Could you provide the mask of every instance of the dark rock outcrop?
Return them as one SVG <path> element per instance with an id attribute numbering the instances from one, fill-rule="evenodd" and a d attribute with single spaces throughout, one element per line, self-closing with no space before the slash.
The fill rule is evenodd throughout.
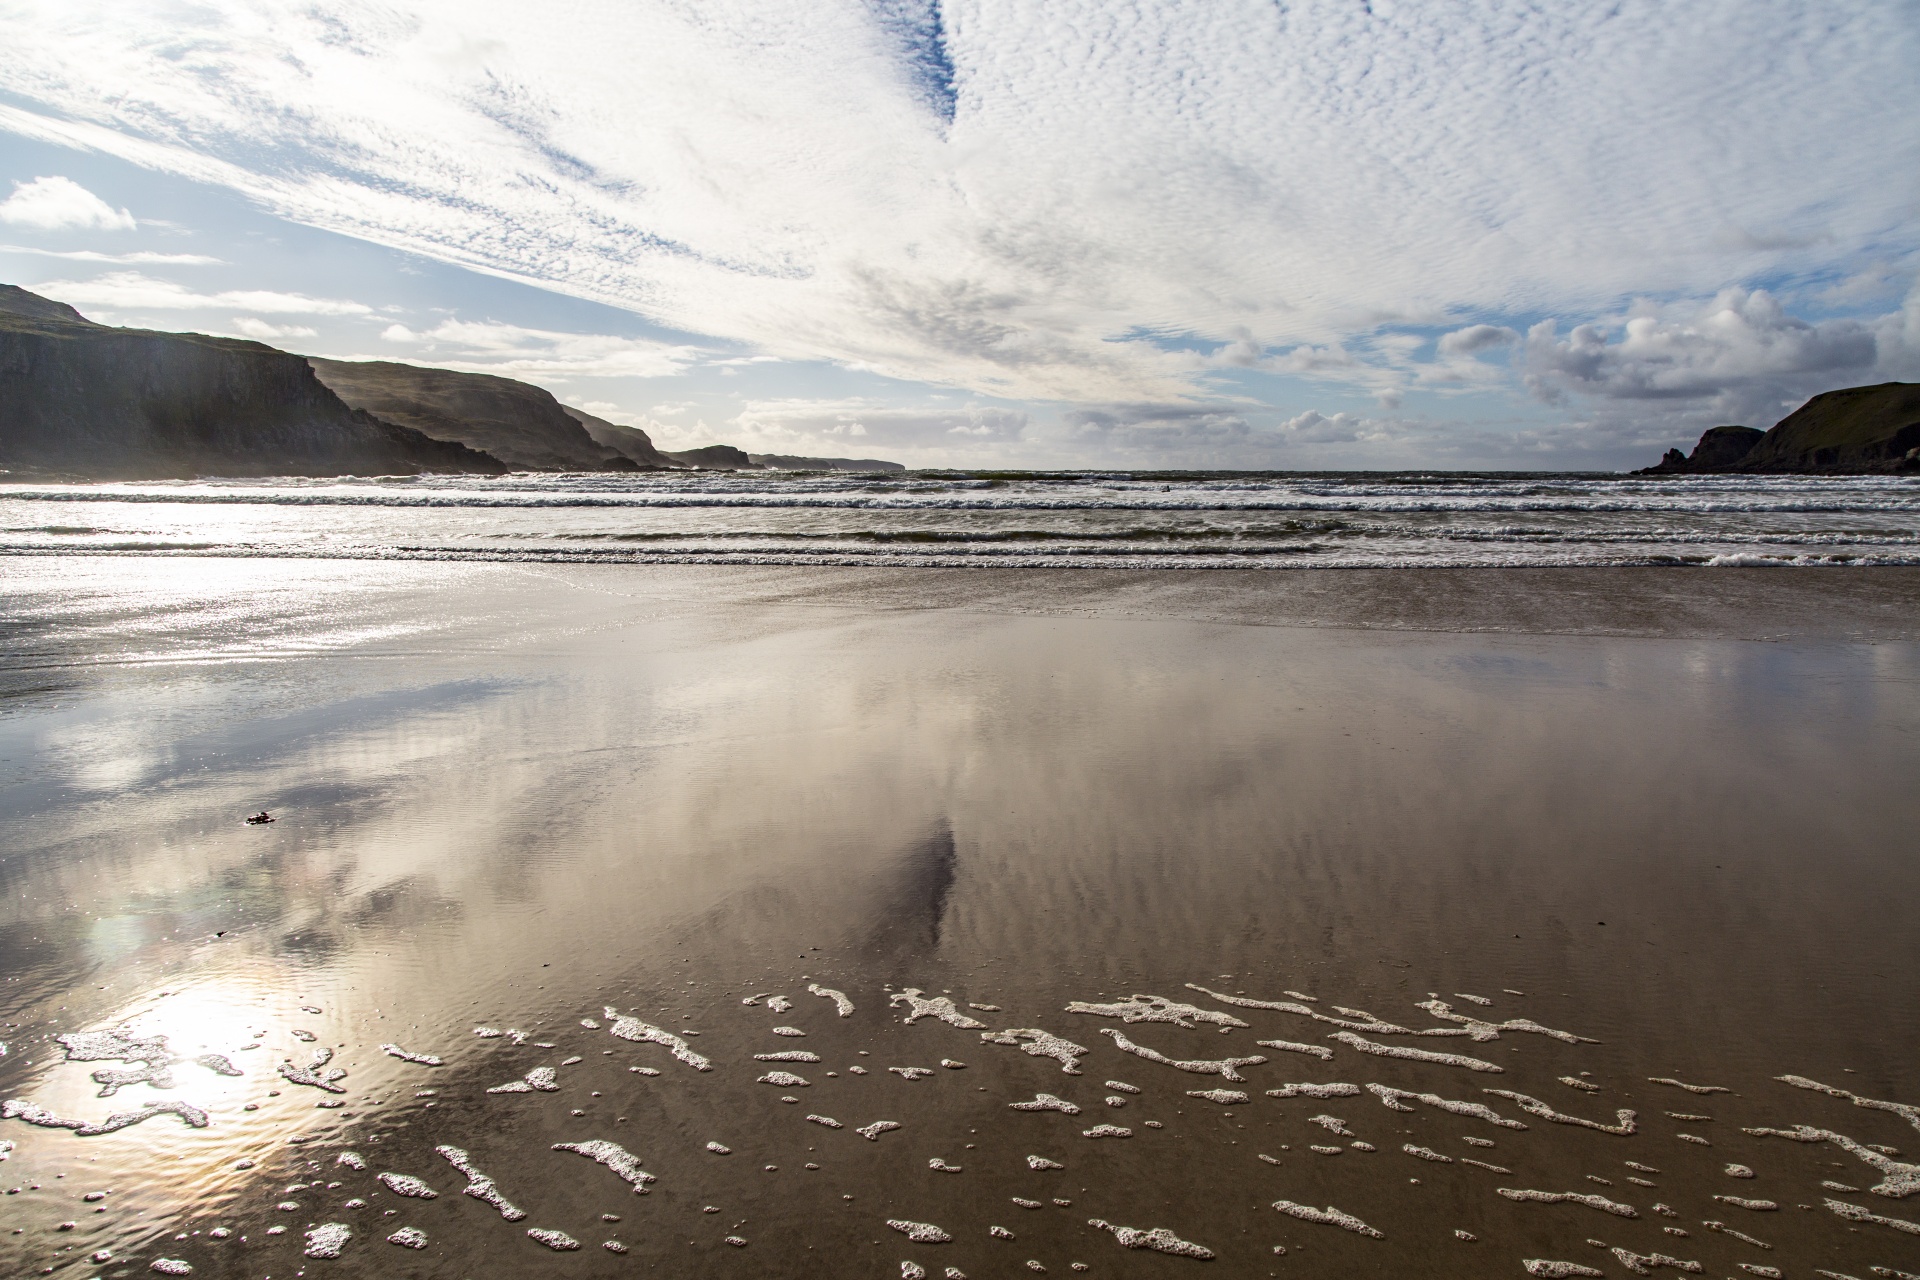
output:
<path id="1" fill-rule="evenodd" d="M 1669 449 L 1659 464 L 1633 473 L 1644 475 L 1709 473 L 1729 470 L 1746 456 L 1765 434 L 1757 429 L 1743 426 L 1716 426 L 1703 433 L 1691 454 L 1683 454 L 1679 449 Z"/>
<path id="2" fill-rule="evenodd" d="M 1889 383 L 1826 392 L 1813 398 L 1773 428 L 1734 468 L 1746 472 L 1870 473 L 1920 469 L 1920 383 Z"/>
<path id="3" fill-rule="evenodd" d="M 581 425 L 594 442 L 627 458 L 643 469 L 668 468 L 678 465 L 655 447 L 647 433 L 641 429 L 612 423 L 572 406 L 562 404 L 563 411 Z"/>
<path id="4" fill-rule="evenodd" d="M 1716 426 L 1704 434 L 1690 457 L 1670 448 L 1660 464 L 1634 473 L 1641 475 L 1754 473 L 1787 474 L 1861 474 L 1920 471 L 1920 383 L 1889 383 L 1826 392 L 1816 396 L 1764 434 L 1747 427 Z"/>
<path id="5" fill-rule="evenodd" d="M 350 362 L 313 358 L 309 360 L 320 381 L 351 406 L 411 428 L 435 439 L 457 442 L 488 453 L 515 469 L 558 471 L 637 470 L 638 462 L 600 443 L 544 389 L 503 377 L 387 362 Z"/>
<path id="6" fill-rule="evenodd" d="M 143 479 L 224 476 L 462 473 L 500 474 L 507 469 L 491 456 L 355 411 L 320 382 L 304 359 L 257 343 L 198 335 L 114 328 L 89 322 L 72 308 L 11 286 L 0 286 L 0 469 L 87 479 Z"/>
<path id="7" fill-rule="evenodd" d="M 692 450 L 667 453 L 665 457 L 682 466 L 704 469 L 754 469 L 754 464 L 746 453 L 732 446 L 715 445 Z"/>
<path id="8" fill-rule="evenodd" d="M 758 466 L 788 470 L 870 472 L 904 472 L 907 468 L 902 464 L 883 460 L 779 455 L 750 454 L 750 461 Z"/>

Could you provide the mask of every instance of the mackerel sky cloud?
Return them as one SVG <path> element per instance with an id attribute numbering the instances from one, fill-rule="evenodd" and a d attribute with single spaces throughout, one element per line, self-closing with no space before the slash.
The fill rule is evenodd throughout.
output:
<path id="1" fill-rule="evenodd" d="M 1920 11 L 1899 0 L 1842 6 L 1773 0 L 1549 6 L 1481 0 L 1402 4 L 1343 0 L 952 0 L 584 0 L 555 4 L 206 1 L 192 5 L 14 0 L 0 9 L 0 146 L 33 144 L 35 165 L 63 151 L 238 194 L 268 216 L 620 309 L 657 326 L 629 356 L 516 314 L 382 315 L 348 335 L 325 278 L 255 283 L 347 354 L 432 358 L 389 333 L 431 334 L 484 365 L 504 341 L 524 372 L 635 378 L 604 398 L 650 420 L 650 401 L 722 392 L 722 357 L 775 357 L 708 427 L 824 432 L 860 413 L 931 462 L 967 458 L 1096 463 L 1175 453 L 1198 465 L 1440 462 L 1480 454 L 1609 460 L 1723 420 L 1766 426 L 1815 390 L 1920 374 Z M 128 266 L 0 257 L 0 270 L 42 261 L 73 300 L 139 291 Z M 113 224 L 39 251 L 122 253 L 140 209 L 135 196 L 89 197 Z M 186 267 L 138 267 L 151 307 L 189 293 L 219 300 L 248 289 L 193 286 Z M 25 193 L 52 173 L 0 171 Z"/>

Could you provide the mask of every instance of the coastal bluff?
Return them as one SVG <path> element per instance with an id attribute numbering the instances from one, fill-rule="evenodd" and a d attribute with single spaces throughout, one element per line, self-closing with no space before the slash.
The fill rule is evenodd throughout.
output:
<path id="1" fill-rule="evenodd" d="M 136 480 L 228 476 L 457 473 L 502 474 L 508 469 L 498 459 L 455 442 L 439 440 L 350 407 L 319 381 L 305 359 L 252 341 L 109 327 L 94 323 L 69 307 L 12 286 L 0 285 L 0 470 L 54 478 Z"/>
<path id="2" fill-rule="evenodd" d="M 1717 426 L 1704 433 L 1690 455 L 1670 448 L 1660 463 L 1632 474 L 1645 476 L 1715 474 L 1878 474 L 1920 471 L 1920 384 L 1892 382 L 1818 394 L 1767 432 L 1743 426 Z"/>

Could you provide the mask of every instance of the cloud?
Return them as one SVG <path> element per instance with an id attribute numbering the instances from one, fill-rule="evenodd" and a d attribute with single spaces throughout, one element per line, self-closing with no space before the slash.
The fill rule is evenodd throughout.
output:
<path id="1" fill-rule="evenodd" d="M 236 331 L 243 336 L 262 341 L 267 341 L 290 338 L 305 338 L 317 336 L 317 331 L 310 327 L 295 325 L 279 325 L 267 322 L 255 317 L 235 317 L 233 323 Z"/>
<path id="2" fill-rule="evenodd" d="M 1521 358 L 1527 385 L 1540 397 L 1555 402 L 1570 393 L 1623 401 L 1712 401 L 1717 410 L 1772 421 L 1783 415 L 1781 407 L 1836 384 L 1869 376 L 1879 359 L 1879 330 L 1898 336 L 1884 322 L 1879 326 L 1851 318 L 1810 322 L 1789 314 L 1779 300 L 1764 290 L 1728 289 L 1703 306 L 1641 304 L 1619 322 L 1579 324 L 1562 338 L 1553 320 L 1542 321 L 1528 330 Z"/>
<path id="3" fill-rule="evenodd" d="M 1704 298 L 1733 281 L 1845 277 L 1874 256 L 1899 259 L 1920 248 L 1911 175 L 1920 171 L 1920 114 L 1887 109 L 1909 96 L 1920 36 L 1907 6 L 1752 0 L 1543 6 L 1520 0 L 1386 6 L 1307 0 L 1281 5 L 1059 0 L 1043 5 L 939 5 L 912 0 L 578 0 L 565 23 L 534 23 L 510 0 L 212 0 L 160 10 L 123 0 L 20 0 L 0 12 L 0 127 L 231 187 L 288 218 L 604 302 L 789 360 L 821 360 L 1001 398 L 1174 404 L 1243 369 L 1343 382 L 1389 400 L 1411 388 L 1489 386 L 1506 374 L 1457 344 L 1431 361 L 1374 340 L 1399 327 L 1459 328 L 1459 317 L 1596 317 L 1625 297 Z M 1544 384 L 1586 386 L 1575 350 Z"/>
<path id="4" fill-rule="evenodd" d="M 239 309 L 270 314 L 300 314 L 320 316 L 369 316 L 373 309 L 356 301 L 310 297 L 302 294 L 259 290 L 234 290 L 205 294 L 171 281 L 135 272 L 113 272 L 85 281 L 57 280 L 34 285 L 37 293 L 80 307 L 95 306 L 118 312 L 165 310 Z"/>
<path id="5" fill-rule="evenodd" d="M 39 230 L 134 230 L 137 223 L 125 208 L 117 211 L 84 187 L 63 176 L 42 176 L 27 182 L 15 182 L 13 193 L 0 206 L 0 223 Z"/>
<path id="6" fill-rule="evenodd" d="M 1511 328 L 1486 324 L 1477 324 L 1444 334 L 1437 342 L 1437 350 L 1445 356 L 1470 356 L 1519 341 L 1521 336 Z"/>
<path id="7" fill-rule="evenodd" d="M 448 320 L 418 333 L 400 324 L 389 325 L 380 336 L 387 341 L 419 345 L 421 359 L 456 369 L 535 378 L 598 377 L 664 377 L 676 375 L 702 360 L 707 352 L 697 347 L 609 335 L 586 334 L 534 329 L 504 323 Z"/>
<path id="8" fill-rule="evenodd" d="M 126 265 L 164 265 L 187 266 L 221 265 L 223 260 L 210 256 L 197 254 L 176 254 L 147 251 L 137 251 L 115 254 L 89 250 L 59 251 L 26 246 L 0 245 L 0 253 L 10 253 L 92 263 Z"/>
<path id="9" fill-rule="evenodd" d="M 884 449 L 968 451 L 1017 443 L 1030 424 L 1029 414 L 1021 410 L 979 405 L 951 409 L 891 406 L 858 399 L 828 400 L 794 398 L 750 401 L 728 427 L 751 443 L 744 446 L 753 452 L 786 453 Z"/>

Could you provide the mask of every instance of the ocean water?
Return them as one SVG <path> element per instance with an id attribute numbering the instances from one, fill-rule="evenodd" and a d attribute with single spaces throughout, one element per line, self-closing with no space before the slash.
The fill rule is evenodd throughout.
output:
<path id="1" fill-rule="evenodd" d="M 1893 477 L 1717 477 L 1646 479 L 1576 474 L 1380 473 L 911 473 L 885 476 L 755 472 L 622 476 L 589 474 L 310 480 L 231 480 L 85 485 L 0 485 L 0 554 L 95 553 L 561 562 L 1170 568 L 1249 568 L 1558 565 L 1920 564 L 1920 479 Z"/>

